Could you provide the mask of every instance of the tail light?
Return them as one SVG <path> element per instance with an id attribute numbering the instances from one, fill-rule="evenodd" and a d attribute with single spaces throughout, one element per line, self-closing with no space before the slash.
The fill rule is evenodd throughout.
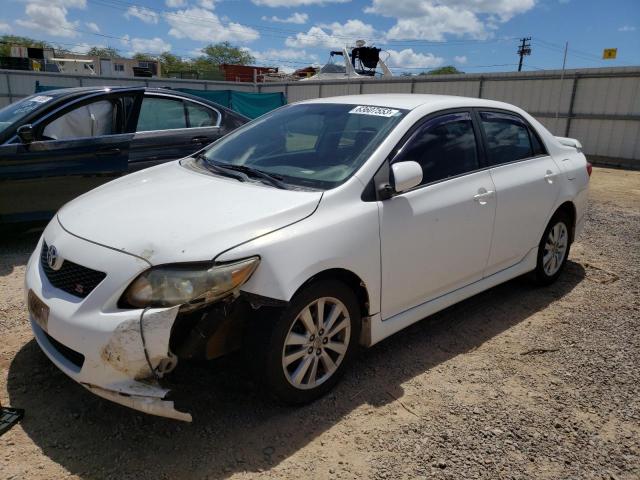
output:
<path id="1" fill-rule="evenodd" d="M 586 165 L 586 169 L 589 177 L 591 176 L 592 172 L 592 164 L 589 162 L 587 162 Z"/>

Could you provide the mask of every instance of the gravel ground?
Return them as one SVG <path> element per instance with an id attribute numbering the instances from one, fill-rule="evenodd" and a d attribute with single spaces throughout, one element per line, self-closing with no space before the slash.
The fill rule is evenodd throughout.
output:
<path id="1" fill-rule="evenodd" d="M 176 376 L 193 401 L 195 423 L 185 424 L 141 414 L 97 398 L 64 376 L 40 352 L 29 331 L 22 295 L 23 268 L 38 236 L 4 239 L 0 246 L 0 402 L 27 409 L 24 421 L 0 438 L 0 479 L 100 478 L 139 479 L 258 477 L 277 478 L 486 478 L 639 479 L 640 470 L 640 172 L 593 169 L 592 200 L 585 231 L 573 248 L 566 272 L 554 286 L 539 289 L 523 277 L 490 290 L 415 325 L 361 354 L 335 392 L 311 405 L 294 409 L 273 404 L 256 391 L 237 359 L 230 357 L 209 365 L 181 365 Z"/>

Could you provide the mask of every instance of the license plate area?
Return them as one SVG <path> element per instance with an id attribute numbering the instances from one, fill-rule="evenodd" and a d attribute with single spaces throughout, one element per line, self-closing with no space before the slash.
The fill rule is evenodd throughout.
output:
<path id="1" fill-rule="evenodd" d="M 46 332 L 48 327 L 49 307 L 41 300 L 37 296 L 32 290 L 29 290 L 27 298 L 28 310 L 34 321 Z"/>

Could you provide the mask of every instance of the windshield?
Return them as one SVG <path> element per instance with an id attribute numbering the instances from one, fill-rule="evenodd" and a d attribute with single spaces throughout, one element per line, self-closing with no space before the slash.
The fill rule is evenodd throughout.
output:
<path id="1" fill-rule="evenodd" d="M 1 133 L 12 125 L 52 99 L 52 97 L 44 95 L 35 95 L 31 96 L 0 109 L 0 133 Z"/>
<path id="2" fill-rule="evenodd" d="M 344 182 L 358 169 L 404 115 L 407 111 L 381 107 L 335 104 L 301 104 L 281 108 L 262 117 L 215 143 L 204 154 L 202 160 L 219 165 L 227 164 L 248 167 L 276 176 L 288 184 L 318 189 L 330 189 Z"/>

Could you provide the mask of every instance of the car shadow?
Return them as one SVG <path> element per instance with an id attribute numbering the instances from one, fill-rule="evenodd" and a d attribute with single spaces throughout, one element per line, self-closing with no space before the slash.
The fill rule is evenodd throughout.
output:
<path id="1" fill-rule="evenodd" d="M 70 380 L 49 362 L 33 340 L 24 345 L 10 365 L 8 388 L 11 405 L 27 410 L 21 427 L 43 453 L 72 473 L 86 479 L 109 477 L 122 478 L 224 478 L 236 472 L 260 472 L 269 470 L 338 423 L 358 407 L 365 405 L 382 406 L 402 396 L 404 383 L 454 357 L 472 350 L 504 331 L 524 321 L 568 293 L 585 278 L 585 269 L 579 264 L 569 261 L 565 272 L 554 286 L 535 288 L 526 276 L 516 279 L 475 296 L 411 326 L 359 355 L 341 383 L 329 394 L 310 405 L 295 408 L 282 406 L 267 399 L 252 383 L 237 357 L 231 356 L 211 364 L 182 365 L 178 381 L 190 398 L 195 421 L 191 424 L 145 415 L 98 398 Z"/>

